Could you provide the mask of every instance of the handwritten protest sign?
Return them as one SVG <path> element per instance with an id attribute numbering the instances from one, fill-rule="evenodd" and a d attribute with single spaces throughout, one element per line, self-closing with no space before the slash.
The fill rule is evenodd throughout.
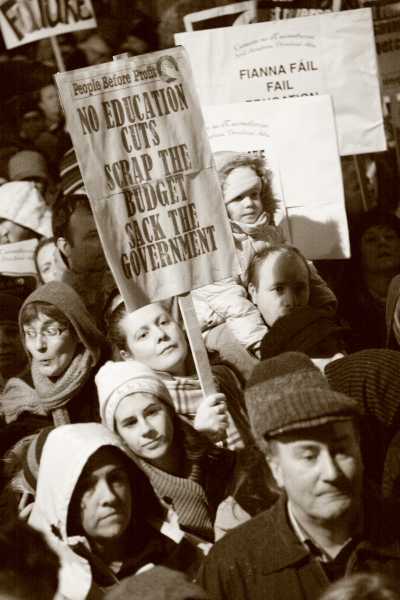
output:
<path id="1" fill-rule="evenodd" d="M 238 3 L 220 6 L 192 13 L 185 15 L 183 20 L 186 31 L 194 31 L 213 28 L 247 24 L 256 21 L 257 15 L 257 0 L 249 0 Z"/>
<path id="2" fill-rule="evenodd" d="M 38 243 L 37 238 L 24 241 L 1 245 L 0 246 L 0 271 L 3 275 L 18 276 L 34 274 L 36 273 L 35 263 L 33 257 L 35 249 Z"/>
<path id="3" fill-rule="evenodd" d="M 257 151 L 266 157 L 268 167 L 272 170 L 274 183 L 279 182 L 281 190 L 280 209 L 275 219 L 284 229 L 286 239 L 298 247 L 309 259 L 332 258 L 344 258 L 350 256 L 349 239 L 340 162 L 338 152 L 332 104 L 329 96 L 321 96 L 289 100 L 284 103 L 243 103 L 204 107 L 204 114 L 211 145 L 214 152 L 225 150 Z"/>
<path id="4" fill-rule="evenodd" d="M 177 295 L 228 276 L 237 271 L 233 242 L 223 203 L 209 143 L 186 52 L 182 47 L 167 50 L 56 75 L 56 80 L 67 116 L 76 153 L 107 259 L 126 303 L 131 310 L 147 303 Z"/>
<path id="5" fill-rule="evenodd" d="M 0 0 L 0 24 L 6 48 L 10 49 L 45 38 L 79 30 L 95 28 L 97 25 L 91 0 Z"/>
<path id="6" fill-rule="evenodd" d="M 327 93 L 332 95 L 341 155 L 380 151 L 386 149 L 372 20 L 370 9 L 360 9 L 315 16 L 201 31 L 175 34 L 176 43 L 187 47 L 202 105 L 244 101 L 286 99 Z"/>

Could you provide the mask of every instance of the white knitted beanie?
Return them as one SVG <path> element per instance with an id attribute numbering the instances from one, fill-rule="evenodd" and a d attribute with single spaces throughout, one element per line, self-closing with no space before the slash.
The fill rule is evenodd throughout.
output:
<path id="1" fill-rule="evenodd" d="M 174 405 L 168 390 L 165 385 L 153 370 L 140 362 L 132 360 L 117 362 L 108 361 L 100 368 L 95 378 L 98 394 L 100 413 L 103 424 L 107 426 L 110 430 L 115 431 L 114 420 L 114 416 L 117 408 L 121 400 L 129 394 L 139 392 L 152 394 L 169 406 L 173 408 Z"/>

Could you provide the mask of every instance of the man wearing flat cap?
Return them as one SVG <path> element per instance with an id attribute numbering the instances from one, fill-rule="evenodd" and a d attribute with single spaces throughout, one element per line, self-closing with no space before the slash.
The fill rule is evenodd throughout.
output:
<path id="1" fill-rule="evenodd" d="M 246 387 L 245 397 L 253 434 L 268 463 L 282 494 L 272 507 L 235 529 L 215 544 L 205 560 L 198 577 L 199 581 L 214 600 L 317 600 L 328 585 L 346 574 L 358 571 L 382 572 L 400 579 L 400 527 L 398 506 L 384 506 L 382 502 L 363 481 L 363 470 L 359 445 L 359 421 L 361 417 L 358 404 L 345 395 L 332 391 L 326 380 L 306 355 L 295 352 L 288 352 L 256 365 Z"/>

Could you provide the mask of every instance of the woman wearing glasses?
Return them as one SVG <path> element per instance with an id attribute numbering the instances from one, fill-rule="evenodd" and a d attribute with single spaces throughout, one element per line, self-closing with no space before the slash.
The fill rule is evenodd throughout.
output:
<path id="1" fill-rule="evenodd" d="M 25 380 L 14 378 L 8 380 L 1 399 L 1 408 L 7 424 L 18 421 L 21 426 L 22 421 L 35 415 L 35 421 L 43 422 L 42 426 L 79 422 L 91 422 L 99 420 L 94 376 L 106 356 L 107 350 L 106 343 L 102 335 L 97 329 L 79 295 L 68 284 L 53 281 L 38 288 L 26 300 L 22 306 L 19 315 L 20 335 L 30 362 L 30 379 Z"/>

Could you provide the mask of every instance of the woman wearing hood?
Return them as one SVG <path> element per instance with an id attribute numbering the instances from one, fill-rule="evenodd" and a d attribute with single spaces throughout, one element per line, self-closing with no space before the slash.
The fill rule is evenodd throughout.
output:
<path id="1" fill-rule="evenodd" d="M 78 294 L 69 285 L 59 282 L 50 282 L 38 288 L 26 299 L 20 310 L 19 317 L 20 336 L 30 362 L 30 375 L 24 380 L 20 378 L 10 378 L 5 386 L 1 400 L 1 411 L 7 424 L 3 435 L 2 448 L 3 452 L 21 438 L 51 424 L 59 425 L 67 423 L 99 421 L 97 401 L 94 377 L 106 352 L 106 343 L 102 335 L 97 329 Z"/>
<path id="2" fill-rule="evenodd" d="M 199 555 L 196 549 L 185 540 L 178 543 L 160 533 L 163 511 L 143 474 L 126 455 L 118 439 L 102 425 L 94 423 L 61 426 L 50 432 L 44 445 L 40 462 L 35 501 L 28 523 L 44 533 L 49 543 L 58 554 L 61 562 L 59 593 L 64 598 L 70 600 L 81 600 L 101 597 L 102 592 L 129 576 L 156 565 L 164 565 L 178 570 L 189 571 L 197 567 Z"/>

